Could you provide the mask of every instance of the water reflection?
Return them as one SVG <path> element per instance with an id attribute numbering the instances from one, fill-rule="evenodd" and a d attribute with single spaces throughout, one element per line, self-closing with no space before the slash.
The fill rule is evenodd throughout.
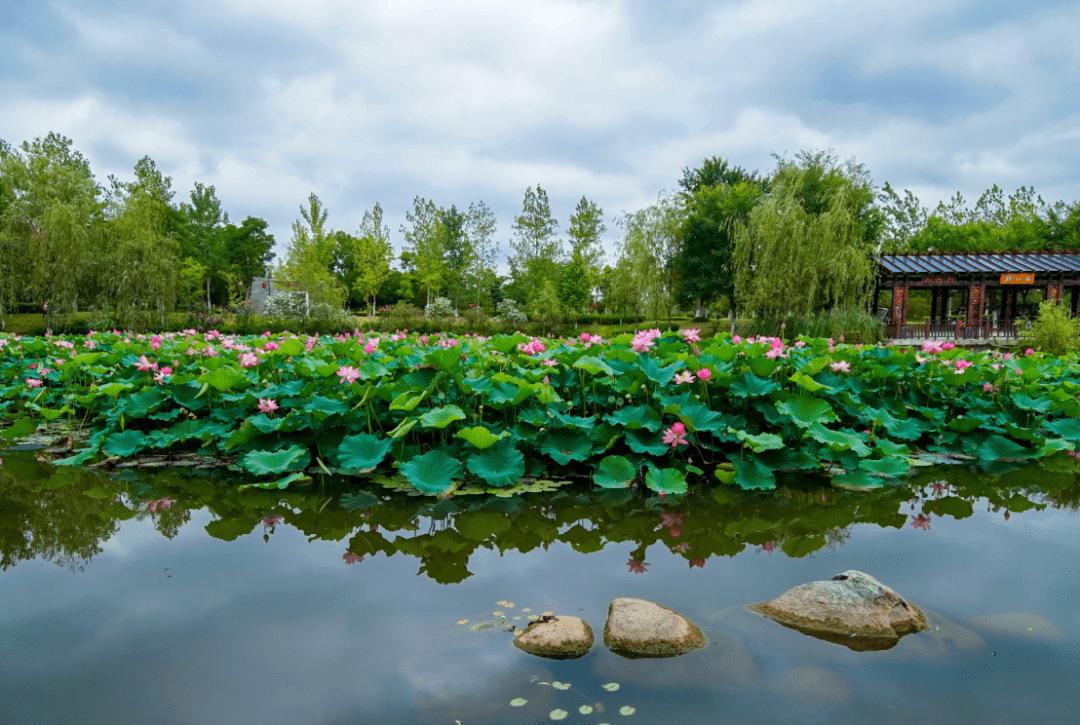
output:
<path id="1" fill-rule="evenodd" d="M 597 552 L 613 544 L 633 543 L 627 571 L 647 575 L 646 550 L 659 543 L 670 556 L 683 558 L 689 568 L 704 568 L 713 557 L 732 557 L 750 548 L 800 558 L 822 549 L 843 546 L 855 524 L 926 530 L 939 523 L 971 517 L 977 500 L 1007 521 L 1012 513 L 1050 507 L 1076 510 L 1080 504 L 1080 488 L 1074 471 L 996 463 L 996 471 L 960 466 L 929 469 L 906 481 L 871 490 L 847 490 L 811 480 L 792 481 L 772 492 L 748 492 L 725 486 L 701 487 L 681 496 L 660 496 L 641 491 L 569 489 L 518 496 L 466 496 L 440 501 L 388 492 L 376 486 L 358 487 L 354 480 L 326 478 L 301 491 L 240 490 L 229 483 L 227 473 L 186 469 L 122 470 L 108 473 L 52 467 L 29 452 L 7 452 L 0 470 L 0 565 L 4 570 L 23 560 L 42 558 L 72 569 L 83 569 L 126 519 L 149 519 L 162 536 L 172 539 L 194 510 L 207 509 L 215 518 L 204 527 L 211 537 L 229 542 L 257 531 L 268 544 L 279 527 L 286 524 L 304 533 L 309 540 L 342 541 L 341 561 L 346 565 L 361 565 L 376 554 L 402 554 L 419 560 L 418 572 L 444 585 L 468 579 L 470 558 L 479 550 L 530 552 L 561 541 L 581 553 Z"/>

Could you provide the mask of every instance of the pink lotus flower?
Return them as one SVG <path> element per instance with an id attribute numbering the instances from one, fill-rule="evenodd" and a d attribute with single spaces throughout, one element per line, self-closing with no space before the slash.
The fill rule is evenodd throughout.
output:
<path id="1" fill-rule="evenodd" d="M 738 335 L 733 335 L 732 340 L 733 344 L 739 344 L 742 342 L 742 338 Z"/>
<path id="2" fill-rule="evenodd" d="M 1035 354 L 1034 350 L 1030 348 L 1029 348 L 1025 350 L 1025 355 L 1026 355 L 1030 356 Z"/>
<path id="3" fill-rule="evenodd" d="M 672 552 L 684 552 L 688 550 L 691 544 L 684 542 L 677 545 L 670 547 Z"/>
<path id="4" fill-rule="evenodd" d="M 708 381 L 711 377 L 711 370 L 707 368 L 704 368 L 696 372 L 699 380 L 703 381 Z"/>
<path id="5" fill-rule="evenodd" d="M 360 376 L 359 370 L 349 366 L 343 366 L 335 373 L 339 376 L 341 384 L 351 384 L 357 380 Z"/>
<path id="6" fill-rule="evenodd" d="M 684 329 L 680 333 L 686 342 L 690 343 L 693 342 L 697 342 L 701 340 L 700 335 L 700 329 Z"/>
<path id="7" fill-rule="evenodd" d="M 266 399 L 260 398 L 258 402 L 258 408 L 261 413 L 271 413 L 279 408 L 278 405 L 274 399 Z"/>
<path id="8" fill-rule="evenodd" d="M 42 382 L 40 379 L 32 378 L 28 378 L 25 383 L 31 388 L 37 388 L 41 386 Z"/>
<path id="9" fill-rule="evenodd" d="M 646 568 L 649 564 L 642 560 L 638 560 L 631 558 L 628 562 L 630 572 L 635 573 L 646 573 L 647 569 Z"/>
<path id="10" fill-rule="evenodd" d="M 920 513 L 918 516 L 912 516 L 912 521 L 910 522 L 914 528 L 926 530 L 930 530 L 930 517 Z"/>
<path id="11" fill-rule="evenodd" d="M 343 556 L 344 561 L 348 564 L 358 563 L 363 561 L 363 557 L 355 554 L 350 551 L 346 551 L 346 552 Z"/>
<path id="12" fill-rule="evenodd" d="M 775 541 L 769 541 L 762 545 L 763 550 L 770 552 L 774 551 L 775 545 Z"/>
<path id="13" fill-rule="evenodd" d="M 674 382 L 677 385 L 693 383 L 695 379 L 694 375 L 689 371 L 684 371 L 675 375 Z"/>
<path id="14" fill-rule="evenodd" d="M 274 351 L 280 349 L 280 345 L 276 342 L 272 341 L 268 341 L 265 345 L 265 349 L 268 351 Z"/>
<path id="15" fill-rule="evenodd" d="M 369 355 L 373 353 L 377 349 L 380 342 L 380 338 L 376 337 L 368 341 L 363 348 L 365 353 Z"/>
<path id="16" fill-rule="evenodd" d="M 553 358 L 547 358 L 541 361 L 541 365 L 548 367 L 554 367 L 558 365 L 557 361 Z"/>
<path id="17" fill-rule="evenodd" d="M 686 430 L 684 424 L 680 422 L 676 422 L 672 427 L 665 431 L 662 440 L 664 444 L 669 445 L 674 449 L 681 445 L 689 445 L 686 436 Z"/>
<path id="18" fill-rule="evenodd" d="M 694 558 L 690 560 L 689 565 L 691 568 L 695 567 L 703 568 L 705 563 L 705 558 Z"/>
<path id="19" fill-rule="evenodd" d="M 239 360 L 242 367 L 245 368 L 255 367 L 260 363 L 260 359 L 253 353 L 246 352 L 241 354 Z"/>
<path id="20" fill-rule="evenodd" d="M 957 373 L 961 373 L 967 368 L 974 364 L 972 361 L 964 359 L 957 359 L 954 366 Z"/>
<path id="21" fill-rule="evenodd" d="M 137 365 L 137 369 L 141 371 L 145 371 L 156 370 L 158 366 L 157 363 L 152 363 L 147 359 L 145 355 L 139 357 L 139 361 Z"/>
<path id="22" fill-rule="evenodd" d="M 150 512 L 155 512 L 159 506 L 163 511 L 168 509 L 176 500 L 167 497 L 157 500 L 147 500 Z"/>
<path id="23" fill-rule="evenodd" d="M 661 521 L 659 525 L 670 529 L 680 527 L 683 522 L 685 514 L 673 514 L 665 512 L 660 512 Z"/>
<path id="24" fill-rule="evenodd" d="M 151 349 L 155 351 L 159 350 L 161 346 L 162 341 L 162 337 L 160 335 L 156 335 L 152 337 L 151 345 Z"/>
<path id="25" fill-rule="evenodd" d="M 850 373 L 850 365 L 849 361 L 845 360 L 840 360 L 842 361 L 831 363 L 830 367 L 833 372 L 837 372 Z"/>
<path id="26" fill-rule="evenodd" d="M 275 516 L 264 517 L 262 521 L 264 527 L 270 526 L 274 526 L 277 524 L 282 522 L 284 516 L 278 515 L 273 515 Z"/>

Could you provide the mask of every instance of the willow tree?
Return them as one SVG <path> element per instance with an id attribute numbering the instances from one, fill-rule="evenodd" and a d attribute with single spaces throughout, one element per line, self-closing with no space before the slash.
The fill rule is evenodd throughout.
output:
<path id="1" fill-rule="evenodd" d="M 870 297 L 873 266 L 870 255 L 873 249 L 859 215 L 862 189 L 854 183 L 817 185 L 812 200 L 805 194 L 808 177 L 821 171 L 788 165 L 778 169 L 770 190 L 750 212 L 745 222 L 736 225 L 734 258 L 737 296 L 746 309 L 766 318 L 807 317 L 829 310 L 864 309 Z"/>
<path id="2" fill-rule="evenodd" d="M 176 294 L 180 246 L 179 241 L 166 232 L 168 207 L 142 189 L 134 189 L 124 200 L 117 216 L 109 221 L 106 227 L 106 265 L 110 272 L 103 281 L 104 293 L 119 325 L 126 329 L 143 329 L 164 324 L 166 312 L 172 309 Z"/>
<path id="3" fill-rule="evenodd" d="M 661 192 L 656 203 L 634 213 L 625 213 L 618 223 L 625 233 L 619 244 L 621 259 L 616 269 L 621 271 L 623 282 L 635 288 L 647 311 L 654 319 L 662 312 L 666 312 L 670 329 L 673 308 L 676 302 L 679 283 L 679 270 L 676 260 L 682 249 L 684 223 L 686 208 L 679 196 Z"/>
<path id="4" fill-rule="evenodd" d="M 45 138 L 23 143 L 18 149 L 6 148 L 0 158 L 0 175 L 3 179 L 4 199 L 0 222 L 0 246 L 6 280 L 17 279 L 24 299 L 47 305 L 47 330 L 51 332 L 53 314 L 56 310 L 67 312 L 76 310 L 87 278 L 89 274 L 91 254 L 100 236 L 102 218 L 101 189 L 95 181 L 86 158 L 72 148 L 72 140 L 51 132 Z"/>

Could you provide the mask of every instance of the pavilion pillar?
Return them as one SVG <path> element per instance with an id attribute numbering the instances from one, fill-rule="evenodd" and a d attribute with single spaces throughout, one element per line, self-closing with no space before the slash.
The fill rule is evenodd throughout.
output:
<path id="1" fill-rule="evenodd" d="M 902 337 L 902 327 L 906 325 L 907 321 L 908 285 L 908 279 L 905 277 L 894 282 L 891 310 L 892 320 L 896 330 L 896 337 Z"/>
<path id="2" fill-rule="evenodd" d="M 1070 312 L 1071 317 L 1076 317 L 1078 313 L 1078 304 L 1080 304 L 1080 286 L 1072 286 L 1071 289 Z"/>
<path id="3" fill-rule="evenodd" d="M 966 325 L 970 328 L 981 323 L 983 314 L 985 283 L 981 281 L 978 282 L 972 281 L 969 286 L 967 313 Z"/>
<path id="4" fill-rule="evenodd" d="M 1063 295 L 1063 286 L 1061 281 L 1049 281 L 1047 287 L 1046 300 L 1048 301 L 1052 300 L 1059 305 L 1061 304 Z"/>

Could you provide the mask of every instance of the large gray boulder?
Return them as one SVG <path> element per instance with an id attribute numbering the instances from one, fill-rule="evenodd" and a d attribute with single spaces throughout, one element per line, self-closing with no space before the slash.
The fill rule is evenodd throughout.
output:
<path id="1" fill-rule="evenodd" d="M 705 639 L 698 627 L 681 615 L 663 606 L 644 600 L 632 598 L 617 598 L 609 605 L 609 614 L 604 631 L 604 642 L 609 649 L 619 655 L 630 658 L 647 657 L 668 657 L 682 654 L 703 647 Z"/>
<path id="2" fill-rule="evenodd" d="M 530 654 L 557 659 L 571 659 L 583 656 L 591 649 L 594 639 L 593 632 L 587 623 L 576 617 L 560 615 L 556 617 L 547 617 L 542 620 L 531 623 L 513 642 L 516 647 Z"/>
<path id="3" fill-rule="evenodd" d="M 794 587 L 772 601 L 754 605 L 749 608 L 782 624 L 819 638 L 838 643 L 858 651 L 890 649 L 903 635 L 928 629 L 926 617 L 918 608 L 868 574 L 850 569 L 826 581 L 816 581 Z"/>

